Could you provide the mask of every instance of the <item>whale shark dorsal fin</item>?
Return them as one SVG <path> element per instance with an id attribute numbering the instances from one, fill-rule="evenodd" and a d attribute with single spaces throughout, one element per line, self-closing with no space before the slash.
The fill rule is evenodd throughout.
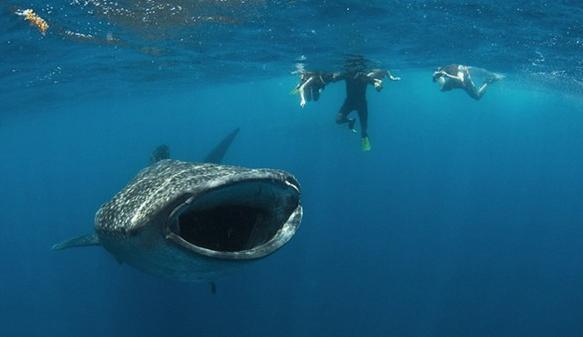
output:
<path id="1" fill-rule="evenodd" d="M 221 163 L 227 151 L 239 132 L 240 128 L 236 128 L 231 132 L 214 148 L 207 155 L 204 159 L 204 162 L 217 164 Z"/>
<path id="2" fill-rule="evenodd" d="M 210 151 L 204 159 L 203 162 L 208 163 L 220 164 L 229 148 L 241 129 L 240 128 L 236 128 L 223 138 L 221 142 Z M 152 153 L 150 159 L 150 165 L 154 164 L 158 162 L 166 159 L 170 159 L 170 149 L 168 145 L 162 144 L 155 149 Z"/>
<path id="3" fill-rule="evenodd" d="M 99 237 L 95 234 L 88 234 L 82 236 L 76 237 L 59 243 L 52 246 L 52 250 L 60 250 L 77 247 L 91 246 L 95 246 L 100 245 Z"/>
<path id="4" fill-rule="evenodd" d="M 170 157 L 170 149 L 168 145 L 164 144 L 163 144 L 159 146 L 152 152 L 150 159 L 150 164 L 154 164 L 162 160 L 169 159 Z"/>

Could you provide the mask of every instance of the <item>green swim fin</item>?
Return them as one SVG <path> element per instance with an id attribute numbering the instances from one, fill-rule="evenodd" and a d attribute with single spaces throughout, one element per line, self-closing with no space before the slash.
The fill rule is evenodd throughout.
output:
<path id="1" fill-rule="evenodd" d="M 368 137 L 363 137 L 361 140 L 361 147 L 362 151 L 363 151 L 367 152 L 371 150 L 371 145 Z"/>

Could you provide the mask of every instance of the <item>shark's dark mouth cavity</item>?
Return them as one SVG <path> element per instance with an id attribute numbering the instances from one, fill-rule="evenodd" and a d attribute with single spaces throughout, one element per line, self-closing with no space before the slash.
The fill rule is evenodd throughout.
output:
<path id="1" fill-rule="evenodd" d="M 206 255 L 237 258 L 239 253 L 245 252 L 248 258 L 253 258 L 255 254 L 263 256 L 276 249 L 288 240 L 287 234 L 282 236 L 282 231 L 291 231 L 293 235 L 301 217 L 300 195 L 297 186 L 289 182 L 270 179 L 257 179 L 228 184 L 207 191 L 200 195 L 194 196 L 178 207 L 170 230 L 182 240 Z"/>
<path id="2" fill-rule="evenodd" d="M 179 218 L 180 234 L 183 239 L 197 246 L 213 250 L 230 252 L 249 249 L 264 243 L 274 236 L 279 229 L 278 222 L 274 220 L 269 209 L 256 206 L 252 206 L 232 204 L 221 204 L 206 209 L 194 210 L 183 213 Z"/>

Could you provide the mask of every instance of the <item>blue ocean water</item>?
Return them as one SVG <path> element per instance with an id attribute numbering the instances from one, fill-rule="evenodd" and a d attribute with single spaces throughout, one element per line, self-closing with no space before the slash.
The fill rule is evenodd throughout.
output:
<path id="1" fill-rule="evenodd" d="M 0 4 L 0 154 L 0 224 L 0 336 L 392 336 L 396 337 L 507 336 L 583 336 L 583 180 L 580 173 L 583 167 L 583 7 L 579 1 L 260 1 L 144 1 L 74 0 L 50 2 L 9 0 Z M 118 263 L 104 249 L 90 248 L 59 252 L 49 250 L 54 243 L 92 230 L 95 212 L 147 164 L 151 150 L 161 143 L 169 144 L 174 158 L 195 161 L 201 157 L 235 126 L 242 130 L 225 159 L 229 164 L 287 169 L 300 180 L 305 215 L 297 235 L 277 253 L 218 280 L 214 296 L 206 283 L 184 283 L 157 278 Z M 300 109 L 297 96 L 288 94 L 298 81 L 292 73 L 300 63 L 307 68 L 334 70 L 351 54 L 361 54 L 376 65 L 390 68 L 402 81 L 386 83 L 383 92 L 368 91 L 372 152 L 361 152 L 358 137 L 333 122 L 344 96 L 343 83 L 327 86 L 320 100 Z M 481 101 L 473 101 L 463 91 L 440 92 L 430 78 L 434 67 L 456 62 L 504 73 L 508 78 L 493 84 Z M 14 12 L 31 7 L 50 25 L 45 36 Z"/>

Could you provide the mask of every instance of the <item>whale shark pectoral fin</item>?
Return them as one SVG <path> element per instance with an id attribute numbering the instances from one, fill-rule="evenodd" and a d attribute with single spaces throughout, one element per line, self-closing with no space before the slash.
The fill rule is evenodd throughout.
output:
<path id="1" fill-rule="evenodd" d="M 100 245 L 99 237 L 95 234 L 88 234 L 82 236 L 76 237 L 59 243 L 52 246 L 52 250 L 60 250 L 77 247 L 91 246 L 95 246 Z"/>
<path id="2" fill-rule="evenodd" d="M 220 164 L 222 161 L 227 151 L 239 132 L 240 128 L 237 128 L 232 131 L 225 137 L 222 140 L 216 147 L 212 149 L 210 153 L 208 153 L 203 162 L 209 163 Z"/>

